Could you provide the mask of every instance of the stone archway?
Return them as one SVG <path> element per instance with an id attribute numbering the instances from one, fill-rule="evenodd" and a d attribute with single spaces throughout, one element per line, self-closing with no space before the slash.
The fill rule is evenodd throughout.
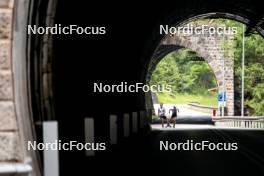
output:
<path id="1" fill-rule="evenodd" d="M 181 34 L 177 35 L 166 35 L 162 40 L 154 53 L 148 69 L 147 82 L 150 78 L 152 73 L 159 62 L 166 54 L 175 50 L 182 48 L 186 48 L 190 49 L 195 52 L 201 57 L 205 59 L 211 68 L 215 75 L 217 83 L 218 92 L 226 92 L 227 98 L 226 106 L 228 116 L 234 116 L 234 53 L 231 52 L 230 48 L 223 48 L 223 42 L 230 44 L 231 48 L 233 43 L 234 35 L 212 35 L 208 33 L 204 34 L 197 34 L 185 35 Z M 216 25 L 207 27 L 218 27 Z M 146 106 L 151 107 L 150 104 Z M 225 71 L 223 73 L 223 67 Z"/>

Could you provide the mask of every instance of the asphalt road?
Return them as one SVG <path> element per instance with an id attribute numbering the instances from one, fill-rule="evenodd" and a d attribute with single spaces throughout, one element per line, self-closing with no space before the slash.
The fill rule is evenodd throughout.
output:
<path id="1" fill-rule="evenodd" d="M 206 113 L 193 110 L 187 107 L 189 106 L 185 104 L 165 104 L 163 105 L 166 111 L 166 116 L 170 117 L 169 110 L 173 108 L 173 106 L 176 106 L 179 110 L 178 116 L 181 117 L 197 117 L 206 116 L 210 116 L 210 114 Z M 158 109 L 160 105 L 158 104 L 154 104 L 155 114 L 158 114 Z"/>
<path id="2" fill-rule="evenodd" d="M 224 176 L 228 175 L 237 176 L 248 174 L 251 176 L 264 175 L 264 132 L 255 130 L 237 130 L 199 129 L 190 129 L 188 130 L 167 130 L 169 131 L 156 130 L 146 133 L 128 138 L 115 146 L 109 147 L 107 151 L 96 153 L 96 157 L 82 158 L 78 157 L 71 162 L 73 167 L 66 167 L 62 166 L 61 170 L 63 175 L 71 173 L 83 173 L 80 175 L 132 175 L 136 176 L 143 175 L 149 175 L 166 176 L 179 175 L 183 176 L 188 175 L 196 176 L 201 175 L 220 175 Z M 167 141 L 170 143 L 182 143 L 188 140 L 192 140 L 196 142 L 208 141 L 215 144 L 220 143 L 237 143 L 238 150 L 234 151 L 216 151 L 206 150 L 202 151 L 186 150 L 179 150 L 160 151 L 160 141 Z"/>
<path id="3" fill-rule="evenodd" d="M 211 115 L 209 114 L 193 110 L 188 108 L 188 105 L 181 104 L 177 104 L 176 106 L 179 110 L 178 116 L 176 122 L 178 124 L 213 124 Z M 166 111 L 166 113 L 165 113 L 167 118 L 170 118 L 171 114 L 170 115 L 169 110 L 175 105 L 173 104 L 164 104 L 164 107 Z M 156 116 L 158 113 L 159 103 L 154 105 L 155 112 Z M 159 118 L 157 122 L 160 123 L 160 119 Z"/>

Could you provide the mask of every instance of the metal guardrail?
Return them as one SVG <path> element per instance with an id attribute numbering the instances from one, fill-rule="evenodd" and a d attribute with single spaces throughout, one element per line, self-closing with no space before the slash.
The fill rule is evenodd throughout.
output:
<path id="1" fill-rule="evenodd" d="M 215 124 L 216 126 L 229 127 L 248 128 L 257 129 L 264 128 L 264 117 L 262 116 L 249 117 L 233 116 L 226 116 L 222 117 L 215 117 L 211 119 L 215 122 Z"/>
<path id="2" fill-rule="evenodd" d="M 189 106 L 195 107 L 203 109 L 213 110 L 217 110 L 219 108 L 216 107 L 206 106 L 195 103 L 188 103 Z"/>

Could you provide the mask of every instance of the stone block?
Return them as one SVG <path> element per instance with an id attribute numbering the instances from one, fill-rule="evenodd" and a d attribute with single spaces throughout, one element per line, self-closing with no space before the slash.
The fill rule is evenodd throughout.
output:
<path id="1" fill-rule="evenodd" d="M 0 39 L 9 39 L 11 38 L 11 34 L 12 18 L 12 14 L 10 10 L 0 9 Z"/>
<path id="2" fill-rule="evenodd" d="M 10 53 L 11 55 L 10 47 L 11 47 L 9 42 L 0 42 L 0 70 L 3 69 L 10 69 L 10 64 L 11 66 L 10 59 Z"/>
<path id="3" fill-rule="evenodd" d="M 0 131 L 7 130 L 16 130 L 17 128 L 17 123 L 15 113 L 14 105 L 12 101 L 0 101 Z"/>
<path id="4" fill-rule="evenodd" d="M 21 150 L 19 141 L 18 134 L 17 132 L 0 132 L 0 160 L 1 162 L 6 161 L 20 161 L 21 159 Z"/>
<path id="5" fill-rule="evenodd" d="M 8 8 L 10 4 L 10 0 L 0 0 L 0 8 Z"/>
<path id="6" fill-rule="evenodd" d="M 14 8 L 14 4 L 15 2 L 14 1 L 16 0 L 9 0 L 9 8 Z"/>
<path id="7" fill-rule="evenodd" d="M 0 71 L 0 100 L 9 100 L 13 98 L 12 81 L 12 76 L 11 71 Z"/>

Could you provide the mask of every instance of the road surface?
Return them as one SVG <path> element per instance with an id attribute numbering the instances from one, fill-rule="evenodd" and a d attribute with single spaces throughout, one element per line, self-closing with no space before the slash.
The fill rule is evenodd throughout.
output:
<path id="1" fill-rule="evenodd" d="M 193 110 L 188 108 L 188 105 L 181 104 L 177 104 L 176 107 L 180 110 L 179 111 L 176 123 L 179 124 L 213 124 L 212 119 L 210 114 L 197 111 Z M 175 106 L 174 104 L 165 104 L 163 105 L 166 111 L 166 113 L 165 113 L 167 117 L 170 117 L 171 115 L 169 112 L 170 108 L 171 110 L 173 106 Z M 154 104 L 155 113 L 157 116 L 158 112 L 159 104 Z"/>
<path id="2" fill-rule="evenodd" d="M 237 176 L 248 174 L 253 176 L 264 175 L 264 155 L 263 151 L 264 145 L 264 135 L 263 131 L 238 130 L 197 129 L 183 130 L 163 131 L 157 130 L 131 137 L 121 141 L 115 146 L 109 146 L 108 151 L 96 152 L 96 157 L 84 157 L 83 153 L 76 154 L 72 153 L 72 157 L 76 158 L 71 160 L 62 155 L 61 160 L 63 162 L 61 168 L 62 175 L 70 174 L 81 175 L 95 175 L 99 176 L 104 175 L 130 175 L 137 176 L 141 175 L 160 176 L 172 176 L 174 175 L 189 176 L 219 175 L 224 176 L 228 175 Z M 212 143 L 238 143 L 238 151 L 212 151 L 208 150 L 200 151 L 176 151 L 160 151 L 160 141 L 167 141 L 171 143 L 180 143 L 185 142 L 188 140 L 192 140 L 196 142 L 209 141 Z"/>
<path id="3" fill-rule="evenodd" d="M 188 105 L 184 104 L 165 104 L 163 105 L 166 111 L 166 115 L 169 116 L 170 116 L 169 111 L 169 109 L 172 109 L 174 105 L 175 106 L 179 109 L 179 113 L 178 116 L 181 117 L 197 117 L 206 116 L 210 116 L 210 114 L 197 111 L 193 110 L 188 108 Z M 158 104 L 154 104 L 155 113 L 157 116 L 158 112 L 158 109 L 160 105 Z"/>

